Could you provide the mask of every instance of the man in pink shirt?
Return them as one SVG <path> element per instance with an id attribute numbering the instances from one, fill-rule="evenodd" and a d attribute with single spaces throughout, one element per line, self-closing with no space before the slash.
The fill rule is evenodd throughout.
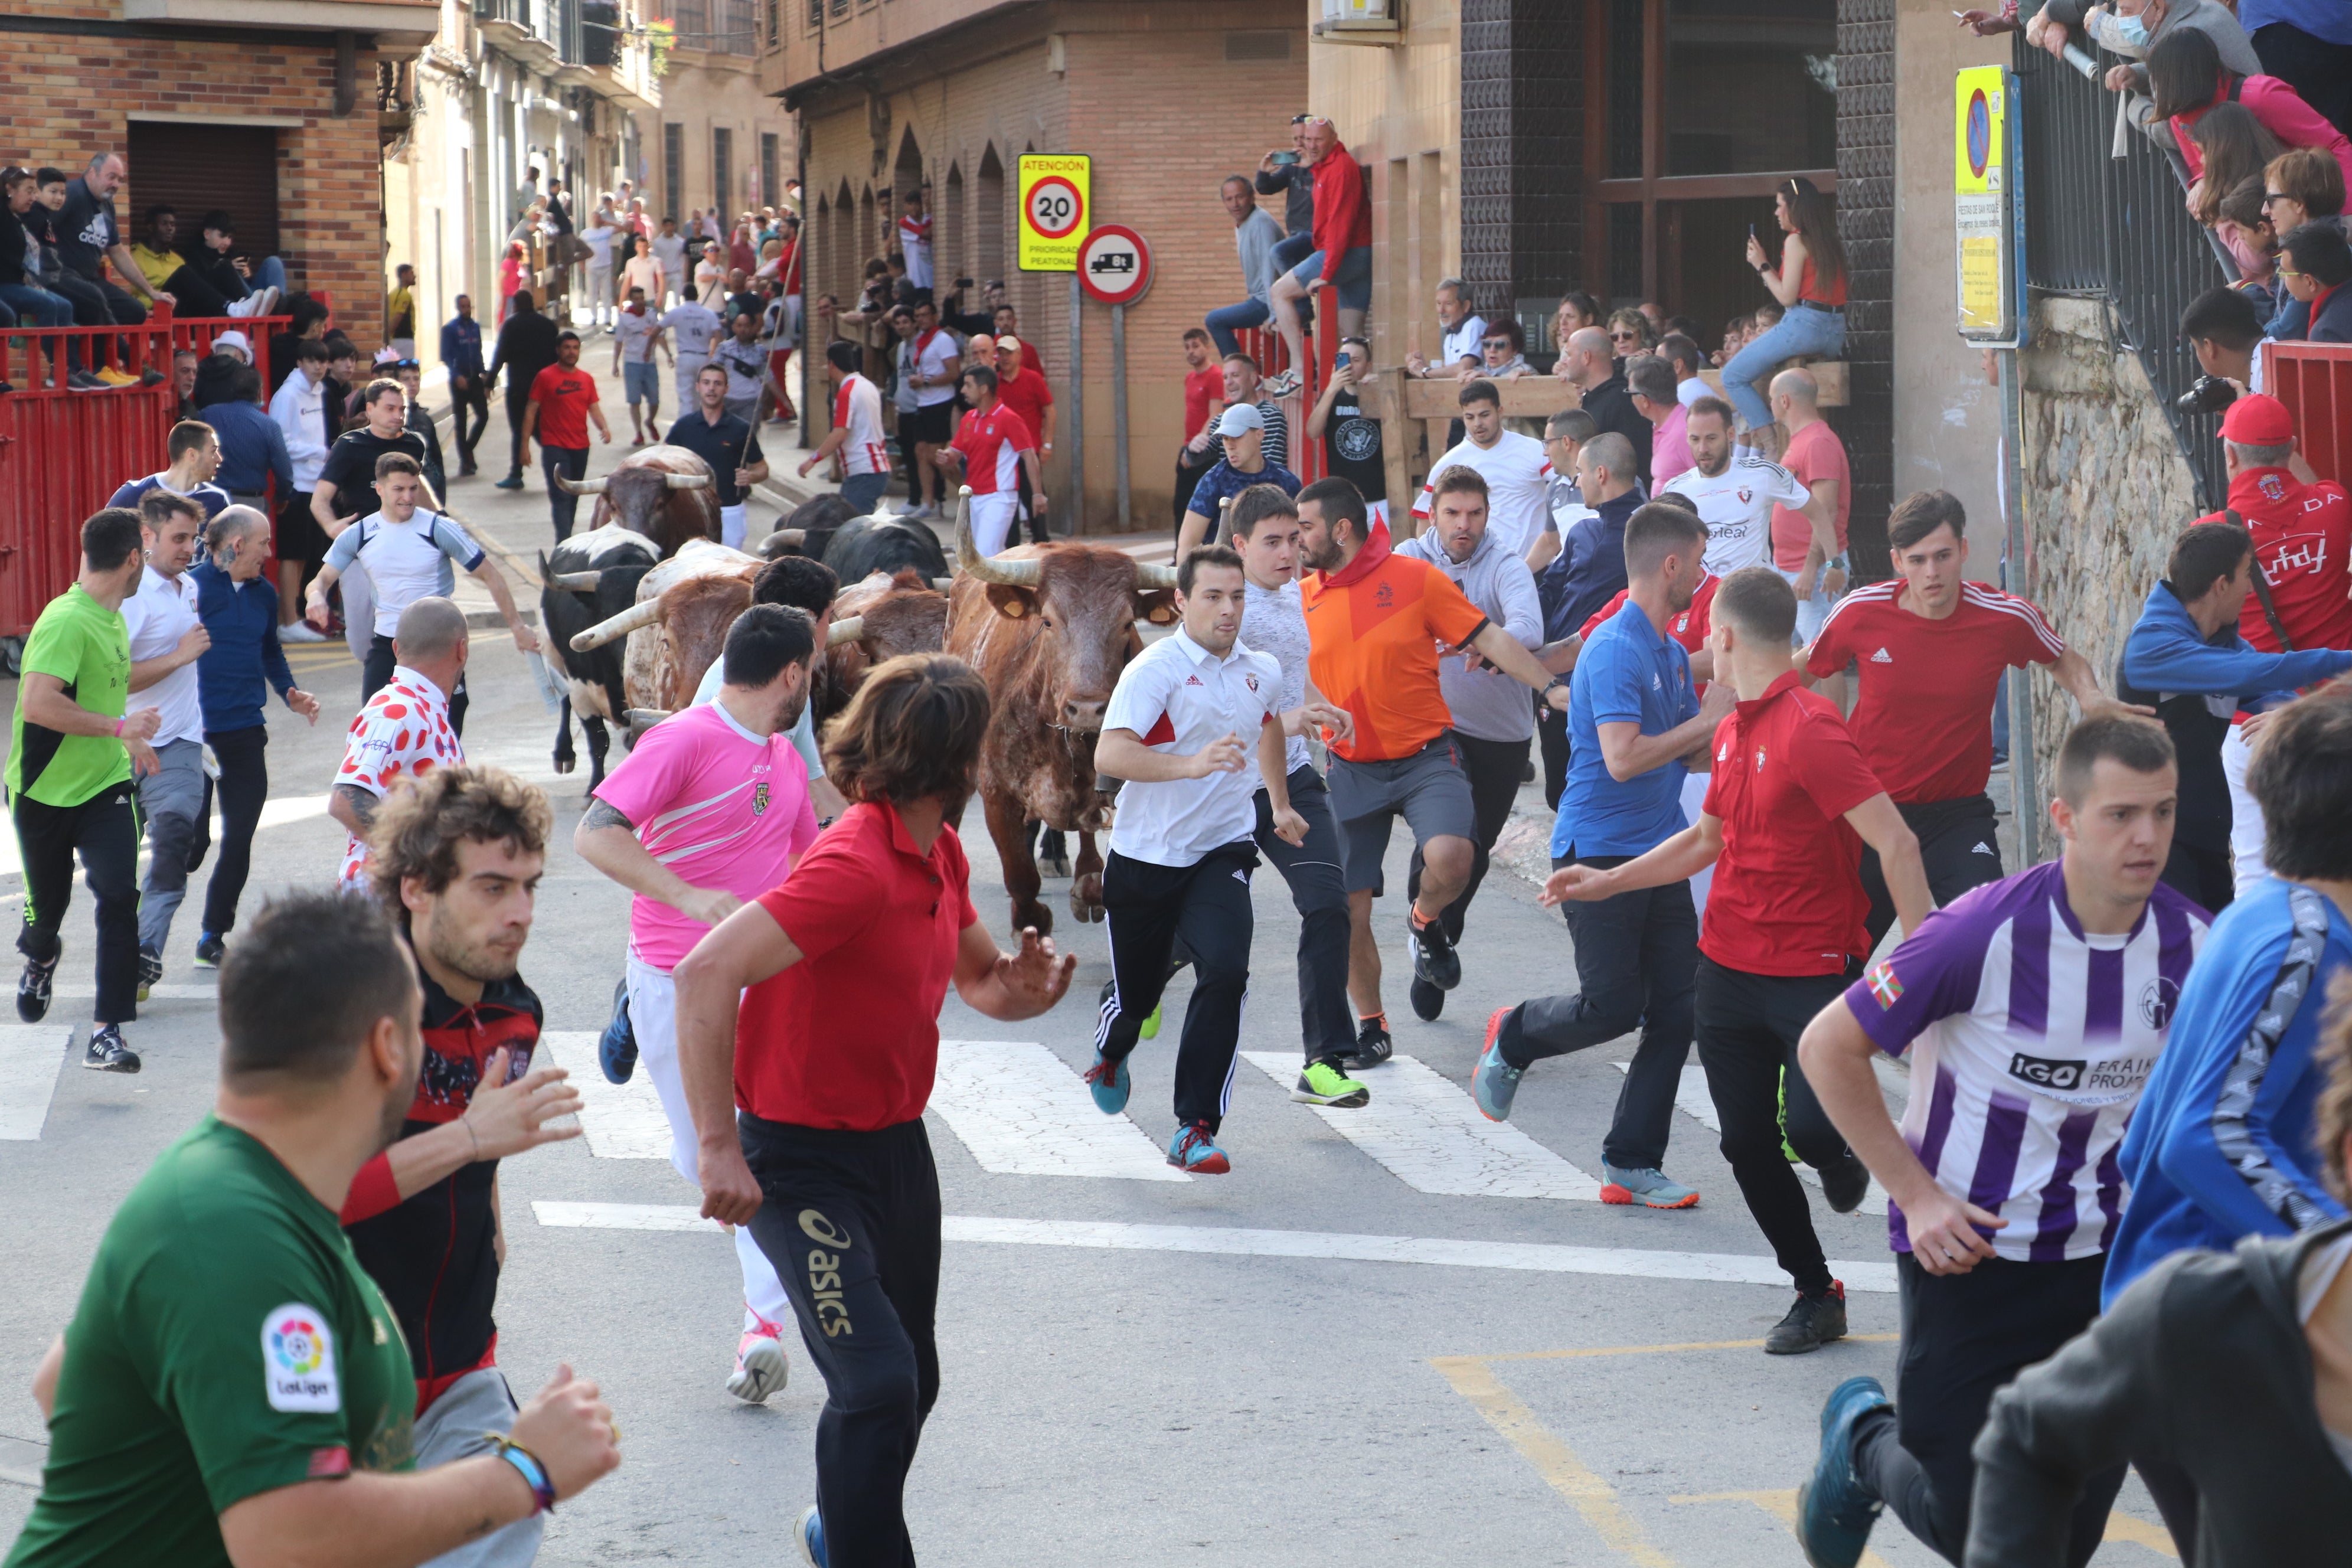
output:
<path id="1" fill-rule="evenodd" d="M 1696 466 L 1686 432 L 1688 408 L 1679 400 L 1674 363 L 1657 354 L 1644 354 L 1629 359 L 1624 372 L 1632 406 L 1654 426 L 1652 440 L 1651 494 L 1660 493 L 1669 479 Z"/>
<path id="2" fill-rule="evenodd" d="M 646 733 L 596 791 L 574 837 L 581 858 L 633 892 L 627 978 L 630 1016 L 639 1052 L 672 1125 L 672 1164 L 691 1182 L 698 1182 L 698 1138 L 678 1074 L 672 970 L 709 931 L 746 902 L 779 885 L 817 835 L 803 763 L 788 734 L 808 700 L 815 630 L 804 611 L 761 604 L 746 610 L 729 631 L 723 655 L 724 684 L 715 700 L 674 715 Z M 761 1403 L 786 1383 L 787 1361 L 779 1332 L 792 1312 L 784 1289 L 747 1228 L 737 1228 L 734 1238 L 744 1279 L 745 1319 L 728 1391 L 749 1403 Z"/>
<path id="3" fill-rule="evenodd" d="M 1853 491 L 1848 457 L 1835 431 L 1818 411 L 1818 385 L 1811 373 L 1799 366 L 1780 372 L 1770 384 L 1769 402 L 1775 419 L 1790 435 L 1780 464 L 1811 490 L 1814 504 L 1803 511 L 1775 503 L 1770 522 L 1772 564 L 1795 590 L 1799 603 L 1797 634 L 1801 643 L 1811 645 L 1849 579 L 1846 552 Z M 1833 540 L 1814 520 L 1834 518 Z"/>

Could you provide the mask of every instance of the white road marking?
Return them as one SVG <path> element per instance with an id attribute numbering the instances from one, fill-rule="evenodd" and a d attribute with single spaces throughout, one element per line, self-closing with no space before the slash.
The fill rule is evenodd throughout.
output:
<path id="1" fill-rule="evenodd" d="M 1202 1226 L 949 1215 L 942 1222 L 946 1241 L 1235 1256 L 1315 1258 L 1763 1285 L 1786 1288 L 1786 1276 L 1771 1258 L 1520 1243 Z M 654 1231 L 717 1231 L 691 1206 L 533 1201 L 532 1208 L 541 1226 Z M 1887 1261 L 1833 1260 L 1830 1266 L 1850 1289 L 1891 1293 L 1896 1289 L 1895 1266 Z"/>
<path id="2" fill-rule="evenodd" d="M 649 1074 L 640 1067 L 625 1084 L 613 1084 L 604 1077 L 597 1058 L 598 1033 L 591 1031 L 551 1031 L 541 1034 L 541 1046 L 550 1060 L 569 1069 L 566 1082 L 580 1091 L 584 1108 L 579 1118 L 591 1155 L 604 1158 L 668 1160 L 672 1144 L 672 1130 Z"/>
<path id="3" fill-rule="evenodd" d="M 1096 1107 L 1082 1078 L 1041 1043 L 942 1039 L 930 1108 L 939 1113 L 983 1169 L 995 1173 L 1190 1182 L 1191 1176 L 1169 1165 L 1160 1147 L 1126 1115 L 1106 1116 Z"/>
<path id="4" fill-rule="evenodd" d="M 1327 1124 L 1416 1191 L 1434 1194 L 1600 1201 L 1600 1182 L 1509 1124 L 1488 1121 L 1466 1092 L 1412 1056 L 1398 1056 L 1369 1078 L 1370 1103 L 1352 1110 L 1311 1107 Z M 1286 1089 L 1297 1079 L 1300 1063 L 1296 1054 L 1246 1051 L 1244 1056 Z"/>
<path id="5" fill-rule="evenodd" d="M 0 1026 L 0 1141 L 38 1141 L 56 1083 L 72 1037 L 72 1029 L 55 1025 L 26 1026 Z"/>
<path id="6" fill-rule="evenodd" d="M 1675 1096 L 1677 1109 L 1697 1120 L 1711 1131 L 1720 1134 L 1721 1125 L 1701 1066 L 1688 1063 L 1683 1068 Z M 1885 1191 L 1874 1177 L 1856 1212 L 1885 1216 L 1889 1200 Z M 1877 1064 L 1882 1087 L 1901 1098 L 1906 1089 L 1896 1081 L 1901 1075 L 1888 1064 Z M 1799 1161 L 1792 1167 L 1802 1181 L 1818 1188 L 1822 1185 L 1819 1174 L 1812 1167 Z M 1630 1062 L 1621 1061 L 1614 1064 L 1621 1072 L 1630 1072 Z"/>
<path id="7" fill-rule="evenodd" d="M 264 830 L 329 815 L 325 791 L 314 795 L 266 800 L 257 826 Z M 0 832 L 0 876 L 22 874 L 20 847 L 14 832 Z M 225 831 L 216 813 L 209 826 L 213 844 L 217 846 Z M 148 852 L 142 839 L 141 857 L 142 867 Z"/>
<path id="8" fill-rule="evenodd" d="M 149 1000 L 196 1000 L 212 1001 L 217 997 L 217 987 L 211 984 L 159 984 L 150 988 Z M 94 985 L 60 986 L 53 988 L 52 1001 L 91 1001 L 97 996 Z"/>

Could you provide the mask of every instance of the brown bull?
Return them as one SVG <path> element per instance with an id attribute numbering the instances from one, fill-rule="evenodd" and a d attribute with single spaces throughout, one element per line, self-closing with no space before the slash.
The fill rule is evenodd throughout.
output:
<path id="1" fill-rule="evenodd" d="M 838 592 L 833 606 L 835 634 L 814 676 L 811 699 L 819 725 L 845 708 L 874 665 L 903 654 L 940 650 L 944 645 L 949 615 L 949 596 L 933 589 L 915 570 L 908 569 L 889 576 L 878 572 Z M 842 627 L 856 628 L 845 636 Z"/>
<path id="2" fill-rule="evenodd" d="M 589 529 L 595 530 L 614 521 L 654 541 L 661 559 L 668 560 L 690 539 L 719 540 L 722 536 L 719 502 L 711 469 L 700 456 L 682 447 L 658 444 L 632 452 L 608 475 L 593 480 L 575 481 L 558 476 L 556 481 L 567 493 L 597 498 Z"/>
<path id="3" fill-rule="evenodd" d="M 1013 926 L 1051 932 L 1052 914 L 1036 900 L 1041 880 L 1025 826 L 1030 820 L 1081 835 L 1070 894 L 1072 914 L 1086 923 L 1102 919 L 1101 862 L 1093 836 L 1108 826 L 1111 796 L 1098 790 L 1093 752 L 1111 691 L 1128 662 L 1142 647 L 1135 624 L 1140 618 L 1165 625 L 1175 620 L 1173 568 L 1141 565 L 1122 551 L 1072 542 L 1018 547 L 989 559 L 978 555 L 970 532 L 968 493 L 960 504 L 956 540 L 961 573 L 953 582 L 946 649 L 982 674 L 993 705 L 977 785 L 1012 903 Z"/>

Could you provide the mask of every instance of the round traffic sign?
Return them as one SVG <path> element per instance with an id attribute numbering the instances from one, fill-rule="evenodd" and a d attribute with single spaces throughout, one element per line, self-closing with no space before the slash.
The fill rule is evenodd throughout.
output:
<path id="1" fill-rule="evenodd" d="M 1150 247 L 1139 233 L 1121 225 L 1104 225 L 1092 230 L 1079 248 L 1077 277 L 1086 293 L 1099 302 L 1118 306 L 1133 304 L 1149 290 L 1153 271 Z"/>
<path id="2" fill-rule="evenodd" d="M 1062 175 L 1046 175 L 1033 185 L 1026 206 L 1031 227 L 1043 237 L 1052 239 L 1065 238 L 1078 231 L 1087 217 L 1084 200 L 1075 184 Z"/>

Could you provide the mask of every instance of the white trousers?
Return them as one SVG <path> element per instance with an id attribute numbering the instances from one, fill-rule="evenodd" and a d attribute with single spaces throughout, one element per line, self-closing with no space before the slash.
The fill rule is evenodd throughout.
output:
<path id="1" fill-rule="evenodd" d="M 975 547 L 982 556 L 993 556 L 1007 548 L 1009 535 L 1017 521 L 1018 499 L 1016 492 L 997 492 L 971 497 L 971 521 Z"/>
<path id="2" fill-rule="evenodd" d="M 730 548 L 743 549 L 748 520 L 748 502 L 720 508 L 722 529 L 722 542 Z"/>
<path id="3" fill-rule="evenodd" d="M 2221 756 L 2232 806 L 2231 839 L 2235 892 L 2242 897 L 2270 874 L 2263 857 L 2266 832 L 2260 805 L 2246 788 L 2246 775 L 2251 758 L 2251 749 L 2242 735 L 2242 726 L 2233 723 L 2222 742 Z"/>
<path id="4" fill-rule="evenodd" d="M 1696 825 L 1702 814 L 1710 773 L 1691 773 L 1686 776 L 1681 793 L 1681 802 L 1688 823 Z M 1710 867 L 1691 877 L 1689 883 L 1696 913 L 1703 916 L 1714 868 Z"/>
<path id="5" fill-rule="evenodd" d="M 670 974 L 645 963 L 633 951 L 626 961 L 630 1016 L 639 1052 L 639 1062 L 654 1084 L 672 1130 L 671 1163 L 688 1182 L 698 1186 L 698 1145 L 694 1124 L 684 1092 L 678 1062 L 675 1015 L 675 985 Z M 756 1326 L 754 1319 L 773 1325 L 792 1322 L 791 1304 L 771 1262 L 753 1240 L 749 1226 L 736 1226 L 734 1239 L 743 1279 L 747 1331 Z"/>

